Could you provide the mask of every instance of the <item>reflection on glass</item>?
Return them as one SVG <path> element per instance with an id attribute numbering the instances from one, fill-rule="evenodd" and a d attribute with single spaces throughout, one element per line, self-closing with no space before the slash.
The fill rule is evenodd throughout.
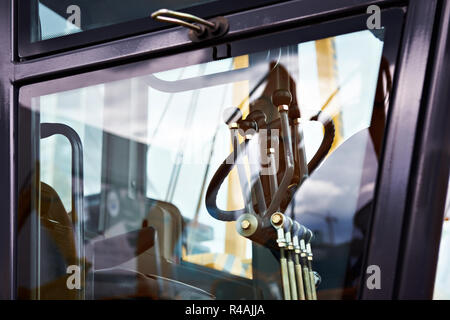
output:
<path id="1" fill-rule="evenodd" d="M 37 18 L 32 21 L 31 30 L 39 29 L 38 37 L 32 36 L 33 41 L 45 40 L 94 29 L 144 18 L 149 18 L 150 14 L 158 9 L 165 8 L 177 10 L 184 9 L 192 6 L 207 3 L 215 0 L 178 0 L 167 2 L 139 0 L 133 0 L 125 2 L 118 0 L 32 0 L 31 8 L 35 8 L 34 16 Z"/>
<path id="2" fill-rule="evenodd" d="M 298 44 L 256 53 L 129 78 L 124 68 L 118 71 L 122 80 L 108 81 L 89 86 L 77 85 L 75 89 L 33 96 L 22 112 L 32 110 L 32 131 L 41 130 L 41 140 L 32 133 L 33 153 L 39 166 L 34 168 L 39 178 L 30 185 L 38 200 L 30 200 L 31 208 L 21 210 L 19 237 L 21 255 L 19 263 L 30 265 L 30 272 L 19 273 L 18 281 L 22 298 L 83 298 L 220 299 L 243 298 L 283 299 L 283 289 L 280 273 L 280 250 L 259 241 L 251 241 L 237 233 L 236 228 L 246 228 L 245 223 L 218 219 L 204 197 L 216 187 L 216 210 L 238 211 L 245 207 L 248 213 L 265 215 L 276 197 L 270 188 L 270 178 L 276 175 L 281 189 L 287 166 L 284 152 L 288 145 L 276 99 L 276 91 L 285 83 L 292 99 L 290 111 L 297 105 L 302 118 L 299 125 L 289 113 L 292 137 L 305 137 L 291 144 L 294 150 L 301 149 L 311 169 L 305 181 L 299 176 L 301 159 L 296 153 L 293 179 L 275 207 L 314 232 L 312 243 L 314 255 L 313 266 L 322 279 L 317 294 L 318 298 L 354 298 L 359 277 L 363 243 L 366 235 L 386 111 L 385 104 L 390 81 L 388 63 L 381 58 L 383 42 L 367 30 L 331 38 Z M 230 123 L 226 124 L 223 119 L 231 107 L 238 107 L 243 119 L 263 113 L 265 124 L 258 124 L 260 129 L 267 129 L 277 158 L 276 174 L 263 173 L 260 160 L 254 161 L 265 143 L 261 130 L 249 140 L 242 166 L 237 165 L 215 186 L 213 182 L 222 163 L 238 147 L 230 139 Z M 81 292 L 67 289 L 67 271 L 70 265 L 81 265 Z M 328 139 L 330 122 L 333 129 L 329 146 L 323 150 L 323 140 Z M 54 134 L 42 138 L 42 127 L 47 125 Z M 74 177 L 74 169 L 81 164 L 83 168 L 81 178 Z M 261 180 L 262 195 L 257 193 L 255 177 Z M 244 146 L 246 135 L 239 134 L 235 138 Z M 250 176 L 249 193 L 243 192 Z M 60 131 L 76 133 L 67 137 Z M 242 129 L 246 122 L 241 119 L 239 125 Z"/>

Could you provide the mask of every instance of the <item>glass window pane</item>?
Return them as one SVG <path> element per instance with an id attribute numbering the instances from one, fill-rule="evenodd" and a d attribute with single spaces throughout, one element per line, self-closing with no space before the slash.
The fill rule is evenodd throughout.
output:
<path id="1" fill-rule="evenodd" d="M 33 16 L 37 17 L 32 23 L 31 30 L 35 30 L 37 25 L 40 30 L 38 37 L 32 34 L 32 42 L 37 41 L 55 38 L 67 35 L 131 21 L 144 18 L 149 18 L 151 13 L 162 8 L 166 8 L 176 10 L 182 10 L 195 5 L 198 5 L 215 1 L 213 0 L 192 0 L 156 1 L 134 0 L 126 2 L 119 0 L 32 0 L 33 3 L 31 7 L 36 9 Z"/>
<path id="2" fill-rule="evenodd" d="M 30 187 L 21 193 L 22 201 L 31 205 L 19 210 L 19 265 L 30 267 L 18 272 L 19 295 L 23 298 L 103 299 L 120 297 L 162 299 L 282 299 L 285 294 L 280 269 L 284 255 L 290 267 L 296 264 L 304 269 L 305 288 L 292 291 L 313 298 L 312 281 L 323 279 L 317 290 L 317 298 L 354 299 L 361 271 L 362 245 L 366 237 L 386 116 L 387 95 L 392 81 L 389 66 L 383 55 L 383 38 L 366 30 L 319 40 L 294 44 L 226 59 L 133 76 L 140 65 L 123 66 L 80 77 L 70 77 L 49 83 L 27 86 L 21 92 L 21 127 L 31 129 L 30 136 L 26 136 L 31 156 L 28 179 Z M 311 230 L 314 235 L 308 246 L 307 231 L 303 232 L 296 252 L 286 234 L 287 248 L 279 248 L 271 217 L 276 211 Z M 226 123 L 231 111 L 242 116 Z M 256 222 L 264 228 L 252 230 Z M 40 93 L 40 88 L 50 92 Z"/>
<path id="3" fill-rule="evenodd" d="M 450 178 L 445 208 L 445 214 L 441 238 L 437 268 L 436 275 L 433 299 L 438 300 L 450 300 L 450 219 Z"/>

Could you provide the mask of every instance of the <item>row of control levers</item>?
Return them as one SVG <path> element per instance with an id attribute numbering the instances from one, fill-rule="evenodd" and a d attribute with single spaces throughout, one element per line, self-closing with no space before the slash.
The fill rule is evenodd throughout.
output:
<path id="1" fill-rule="evenodd" d="M 276 241 L 280 251 L 280 261 L 282 285 L 284 298 L 287 300 L 317 300 L 316 287 L 320 282 L 320 276 L 312 270 L 313 255 L 310 242 L 313 235 L 312 231 L 295 221 L 294 221 L 280 212 L 276 212 L 271 217 L 271 222 L 277 233 L 277 237 Z"/>

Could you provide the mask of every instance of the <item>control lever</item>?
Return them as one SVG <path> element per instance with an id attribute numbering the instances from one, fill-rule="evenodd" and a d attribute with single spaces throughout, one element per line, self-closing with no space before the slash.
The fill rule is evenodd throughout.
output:
<path id="1" fill-rule="evenodd" d="M 291 294 L 292 300 L 298 300 L 298 296 L 296 280 L 295 274 L 294 263 L 293 259 L 294 249 L 292 237 L 292 233 L 293 223 L 292 219 L 285 215 L 286 222 L 287 228 L 286 226 L 285 236 L 287 247 L 287 264 L 290 284 Z"/>
<path id="2" fill-rule="evenodd" d="M 266 205 L 265 200 L 264 193 L 259 173 L 259 159 L 258 155 L 255 160 L 253 154 L 247 147 L 245 153 L 248 159 L 250 171 L 251 190 L 252 198 L 254 197 L 254 199 L 258 208 L 258 211 L 262 216 L 266 210 Z M 244 137 L 248 144 L 255 134 L 259 129 L 258 125 L 256 121 L 252 119 L 251 114 L 249 114 L 244 120 L 240 120 L 238 123 L 241 130 L 241 135 L 243 132 Z"/>
<path id="3" fill-rule="evenodd" d="M 308 257 L 305 240 L 308 236 L 308 229 L 307 229 L 303 226 L 300 227 L 303 228 L 302 233 L 302 237 L 298 239 L 300 239 L 300 254 L 302 269 L 304 284 L 306 300 L 313 300 L 312 290 L 311 287 L 311 278 L 308 266 Z"/>
<path id="4" fill-rule="evenodd" d="M 266 149 L 265 144 L 262 140 L 267 138 L 267 134 L 265 135 L 262 134 L 261 130 L 266 130 L 267 125 L 265 113 L 260 110 L 255 110 L 250 112 L 246 118 L 246 120 L 252 120 L 256 122 L 258 135 L 259 154 L 259 158 L 257 162 L 258 168 L 256 171 L 255 190 L 258 201 L 259 214 L 263 215 L 267 211 L 267 206 L 260 174 L 261 161 L 266 155 L 267 147 Z"/>
<path id="5" fill-rule="evenodd" d="M 312 251 L 311 246 L 311 242 L 313 235 L 312 231 L 308 229 L 307 232 L 305 239 L 308 268 L 311 284 L 311 290 L 312 300 L 317 300 L 316 286 L 315 275 L 312 269 L 313 254 Z"/>
<path id="6" fill-rule="evenodd" d="M 299 238 L 303 238 L 304 227 L 300 225 L 296 220 L 293 223 L 291 234 L 292 232 L 292 238 L 294 250 L 293 255 L 294 253 L 294 262 L 295 272 L 297 283 L 298 296 L 299 300 L 305 300 L 305 292 L 302 273 L 302 268 L 300 262 L 300 243 Z"/>
<path id="7" fill-rule="evenodd" d="M 285 230 L 290 229 L 290 223 L 282 213 L 276 211 L 271 217 L 271 224 L 275 229 L 277 233 L 277 242 L 280 252 L 280 257 L 281 275 L 283 291 L 285 300 L 291 300 L 291 296 L 290 283 L 286 255 L 285 249 L 286 251 L 287 244 L 285 236 Z"/>
<path id="8" fill-rule="evenodd" d="M 282 179 L 266 213 L 266 215 L 272 214 L 274 212 L 280 207 L 281 202 L 287 191 L 292 179 L 294 171 L 294 163 L 292 145 L 292 140 L 288 117 L 289 106 L 292 100 L 292 94 L 287 90 L 281 89 L 275 91 L 272 97 L 272 102 L 278 107 L 279 115 L 280 113 L 281 128 L 283 140 L 285 163 L 286 168 Z"/>
<path id="9" fill-rule="evenodd" d="M 277 171 L 275 155 L 275 148 L 271 147 L 268 150 L 268 156 L 270 161 L 269 166 L 270 173 L 269 178 L 270 192 L 271 198 L 272 200 L 277 191 L 278 187 L 277 175 Z M 271 141 L 278 140 L 276 137 L 271 137 Z M 277 207 L 276 210 L 279 210 L 279 207 Z M 273 143 L 270 144 L 273 145 Z"/>

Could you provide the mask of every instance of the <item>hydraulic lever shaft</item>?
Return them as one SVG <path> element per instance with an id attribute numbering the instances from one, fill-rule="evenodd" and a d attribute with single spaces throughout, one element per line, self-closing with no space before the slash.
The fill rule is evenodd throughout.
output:
<path id="1" fill-rule="evenodd" d="M 311 300 L 317 300 L 316 287 L 315 282 L 315 278 L 314 273 L 312 269 L 312 264 L 313 256 L 311 248 L 311 242 L 313 235 L 311 230 L 307 229 L 307 231 L 304 235 L 303 239 L 301 241 L 302 257 L 303 255 L 305 263 L 304 268 L 305 272 L 304 273 L 304 278 L 307 284 L 309 281 L 310 292 L 309 292 Z"/>
<path id="2" fill-rule="evenodd" d="M 311 283 L 311 300 L 317 300 L 316 294 L 315 281 L 315 277 L 313 272 L 312 269 L 311 261 L 308 258 L 308 266 L 309 276 Z"/>
<path id="3" fill-rule="evenodd" d="M 279 108 L 282 127 L 283 140 L 284 144 L 285 161 L 286 169 L 277 191 L 273 197 L 269 207 L 267 210 L 267 215 L 275 212 L 280 205 L 283 197 L 284 197 L 290 183 L 292 179 L 294 171 L 294 161 L 293 157 L 292 144 L 291 133 L 287 116 L 288 109 L 287 105 L 281 105 Z"/>
<path id="4" fill-rule="evenodd" d="M 306 300 L 313 300 L 313 297 L 311 289 L 311 279 L 308 266 L 307 259 L 306 247 L 303 239 L 300 240 L 301 254 L 300 253 L 301 260 L 303 277 L 304 281 L 305 291 Z"/>
<path id="5" fill-rule="evenodd" d="M 293 247 L 294 249 L 292 254 L 294 255 L 294 266 L 296 279 L 297 283 L 298 299 L 301 300 L 305 300 L 305 294 L 304 283 L 302 274 L 302 270 L 300 262 L 300 245 L 299 238 L 303 235 L 305 228 L 296 221 L 293 221 L 292 234 Z"/>
<path id="6" fill-rule="evenodd" d="M 285 218 L 287 222 L 287 224 L 285 232 L 285 236 L 287 248 L 287 262 L 289 278 L 289 286 L 290 284 L 291 294 L 292 300 L 298 300 L 297 284 L 296 283 L 295 271 L 293 257 L 293 252 L 294 248 L 292 238 L 292 231 L 293 223 L 291 219 L 285 215 L 284 219 Z"/>
<path id="7" fill-rule="evenodd" d="M 308 261 L 308 265 L 309 273 L 311 281 L 311 292 L 312 298 L 313 300 L 317 300 L 316 286 L 315 281 L 315 277 L 312 267 L 313 256 L 310 243 L 307 243 L 306 245 L 308 257 L 307 256 Z"/>
<path id="8" fill-rule="evenodd" d="M 283 292 L 285 300 L 291 300 L 291 293 L 289 275 L 286 254 L 286 248 L 287 244 L 285 236 L 285 228 L 287 229 L 291 227 L 286 224 L 286 220 L 284 215 L 279 212 L 275 212 L 271 217 L 271 222 L 272 226 L 276 229 L 277 233 L 277 241 L 280 251 L 280 267 Z"/>
<path id="9" fill-rule="evenodd" d="M 295 273 L 294 262 L 292 258 L 292 251 L 288 249 L 287 254 L 287 261 L 289 277 L 291 293 L 292 300 L 298 300 L 298 293 L 296 279 Z"/>
<path id="10" fill-rule="evenodd" d="M 298 253 L 295 253 L 295 269 L 297 284 L 298 294 L 299 300 L 305 300 L 304 285 L 303 279 L 301 266 L 300 262 L 299 255 Z"/>
<path id="11" fill-rule="evenodd" d="M 285 196 L 292 179 L 294 172 L 294 159 L 292 145 L 292 139 L 288 116 L 289 107 L 292 101 L 292 95 L 289 90 L 289 85 L 283 86 L 279 83 L 278 84 L 279 89 L 272 94 L 272 102 L 277 108 L 280 118 L 281 128 L 281 132 L 283 139 L 285 166 L 285 172 L 278 186 L 278 190 L 272 196 L 271 202 L 266 212 L 266 215 L 270 215 L 278 210 L 282 201 Z M 281 81 L 281 75 L 279 69 L 276 75 L 280 78 L 278 82 Z"/>
<path id="12" fill-rule="evenodd" d="M 270 191 L 272 200 L 277 191 L 278 187 L 277 175 L 277 171 L 275 155 L 275 148 L 271 147 L 268 151 L 268 155 L 270 162 L 269 166 L 270 165 L 269 169 L 270 171 L 269 177 Z M 276 210 L 279 210 L 279 207 L 277 207 Z"/>
<path id="13" fill-rule="evenodd" d="M 285 300 L 291 300 L 291 298 L 290 285 L 288 272 L 287 261 L 285 254 L 285 248 L 280 248 L 280 262 L 281 270 L 282 282 L 283 292 Z"/>

